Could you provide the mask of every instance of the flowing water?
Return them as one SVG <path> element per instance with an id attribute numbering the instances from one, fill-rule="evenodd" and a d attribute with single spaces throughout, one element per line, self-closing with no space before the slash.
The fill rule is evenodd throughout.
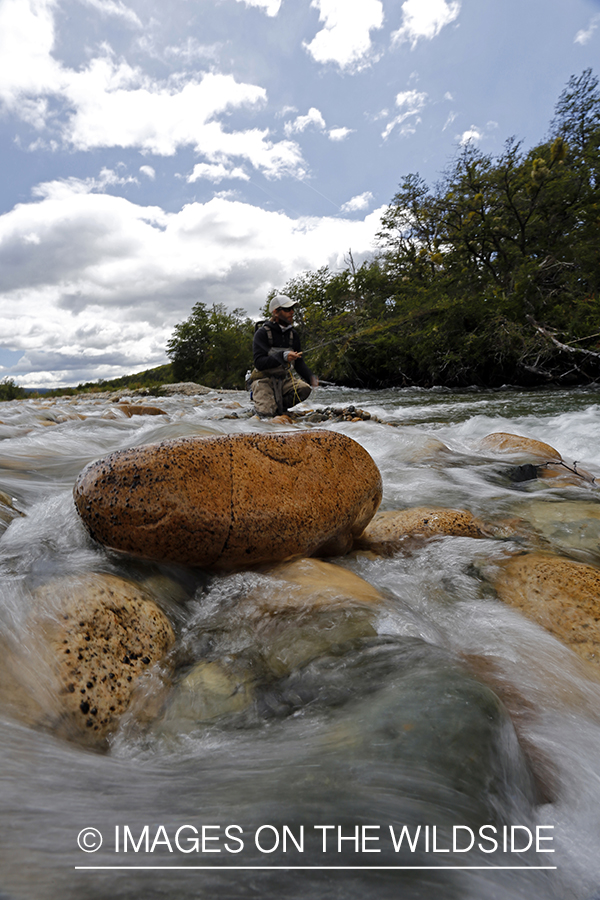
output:
<path id="1" fill-rule="evenodd" d="M 245 393 L 156 399 L 166 416 L 125 416 L 108 400 L 23 401 L 0 404 L 0 652 L 5 664 L 0 679 L 0 898 L 271 898 L 549 898 L 600 899 L 600 679 L 549 633 L 497 599 L 493 575 L 505 558 L 533 546 L 600 567 L 600 488 L 582 480 L 571 485 L 515 477 L 514 463 L 480 450 L 479 441 L 490 432 L 511 432 L 543 441 L 600 477 L 600 393 L 596 391 L 352 391 L 319 388 L 310 408 L 353 405 L 372 414 L 372 420 L 327 422 L 317 426 L 343 432 L 369 451 L 383 474 L 383 509 L 434 506 L 466 509 L 490 523 L 520 520 L 519 537 L 480 539 L 448 536 L 413 542 L 389 558 L 359 552 L 334 561 L 374 585 L 386 599 L 373 632 L 326 646 L 278 676 L 258 678 L 236 708 L 201 716 L 176 704 L 162 717 L 126 715 L 107 752 L 83 747 L 39 726 L 34 711 L 49 697 L 43 665 L 30 649 L 13 658 L 11 648 L 27 648 L 36 587 L 64 574 L 110 573 L 148 584 L 177 631 L 174 682 L 198 659 L 253 659 L 253 633 L 229 627 L 239 597 L 278 590 L 266 571 L 216 575 L 122 557 L 91 542 L 73 507 L 72 486 L 83 465 L 114 450 L 181 436 L 290 430 L 288 426 L 250 418 Z M 77 836 L 91 827 L 103 834 L 103 846 L 95 854 L 78 848 Z M 160 677 L 152 676 L 136 704 L 152 711 L 152 689 L 165 690 Z M 265 486 L 267 502 L 277 502 L 275 487 Z M 308 623 L 301 639 L 316 641 Z M 92 849 L 92 832 L 80 838 Z M 316 427 L 301 421 L 292 428 Z"/>

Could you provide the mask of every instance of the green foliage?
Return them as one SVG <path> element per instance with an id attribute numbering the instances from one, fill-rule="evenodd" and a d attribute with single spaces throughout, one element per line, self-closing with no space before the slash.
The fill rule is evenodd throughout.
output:
<path id="1" fill-rule="evenodd" d="M 76 388 L 62 388 L 51 391 L 49 395 L 66 395 L 78 393 L 101 392 L 109 392 L 123 388 L 127 388 L 132 390 L 147 389 L 148 393 L 156 392 L 160 385 L 174 382 L 171 363 L 142 371 L 142 372 L 110 379 L 103 379 L 93 382 L 80 383 Z"/>
<path id="2" fill-rule="evenodd" d="M 333 273 L 326 268 L 294 278 L 282 290 L 301 303 L 305 347 L 311 352 L 307 361 L 322 377 L 350 385 L 381 386 L 413 384 L 484 385 L 588 382 L 600 378 L 600 268 L 598 264 L 598 238 L 600 222 L 600 96 L 597 80 L 588 69 L 579 78 L 572 77 L 558 101 L 549 139 L 526 152 L 511 138 L 497 157 L 485 154 L 470 143 L 463 147 L 438 184 L 430 189 L 417 173 L 405 176 L 382 219 L 377 257 L 356 268 L 351 257 L 343 272 Z"/>
<path id="3" fill-rule="evenodd" d="M 17 386 L 12 378 L 5 378 L 0 381 L 0 401 L 10 401 L 16 399 L 22 399 L 26 394 L 25 390 Z"/>
<path id="4" fill-rule="evenodd" d="M 223 304 L 215 304 L 209 310 L 203 302 L 197 302 L 193 308 L 190 317 L 184 322 L 177 325 L 167 345 L 167 353 L 172 362 L 173 377 L 175 381 L 194 381 L 211 387 L 242 388 L 244 383 L 244 375 L 252 361 L 252 341 L 254 326 L 243 310 L 238 309 L 228 312 Z"/>

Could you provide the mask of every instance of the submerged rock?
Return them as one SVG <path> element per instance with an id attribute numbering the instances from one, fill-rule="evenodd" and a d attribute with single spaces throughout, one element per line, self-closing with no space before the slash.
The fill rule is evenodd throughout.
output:
<path id="1" fill-rule="evenodd" d="M 157 728 L 160 733 L 185 733 L 201 724 L 242 712 L 255 703 L 266 686 L 325 654 L 341 652 L 359 640 L 376 637 L 375 620 L 385 599 L 378 591 L 360 577 L 338 566 L 316 559 L 301 559 L 294 562 L 279 565 L 263 573 L 244 576 L 241 584 L 232 577 L 231 590 L 236 591 L 235 602 L 211 614 L 209 619 L 198 623 L 196 636 L 199 644 L 208 646 L 208 656 L 194 664 L 170 692 Z M 228 582 L 217 581 L 214 588 L 218 596 Z M 203 600 L 203 606 L 212 607 L 211 594 Z"/>
<path id="2" fill-rule="evenodd" d="M 376 636 L 375 619 L 383 602 L 383 597 L 375 588 L 358 576 L 336 565 L 313 559 L 302 559 L 272 568 L 268 574 L 270 583 L 250 592 L 238 605 L 236 615 L 246 628 L 250 628 L 255 636 L 255 645 L 271 673 L 281 676 L 323 654 L 359 638 Z"/>
<path id="3" fill-rule="evenodd" d="M 588 500 L 576 501 L 567 501 L 531 500 L 526 504 L 519 504 L 513 511 L 521 520 L 520 530 L 524 531 L 524 523 L 528 523 L 542 537 L 555 547 L 566 552 L 580 551 L 600 558 L 600 504 Z"/>
<path id="4" fill-rule="evenodd" d="M 0 490 L 0 535 L 14 518 L 21 517 L 26 515 L 15 506 L 13 498 L 8 495 L 4 491 Z"/>
<path id="5" fill-rule="evenodd" d="M 254 697 L 251 670 L 240 668 L 238 672 L 233 666 L 216 661 L 203 660 L 195 664 L 192 668 L 178 684 L 160 721 L 159 731 L 181 734 L 196 728 L 199 723 L 206 723 L 230 715 L 241 712 L 251 704 Z"/>
<path id="6" fill-rule="evenodd" d="M 527 805 L 535 798 L 535 786 L 509 717 L 496 694 L 469 674 L 449 653 L 417 638 L 387 637 L 364 641 L 344 656 L 323 656 L 278 682 L 269 697 L 274 715 L 289 715 L 302 709 L 314 717 L 330 711 L 329 728 L 323 737 L 321 765 L 325 767 L 330 753 L 334 767 L 352 759 L 356 772 L 364 762 L 373 778 L 371 789 L 386 770 L 388 791 L 394 787 L 405 797 L 419 798 L 419 802 L 439 802 L 439 790 L 442 784 L 449 807 L 469 811 L 469 818 L 489 822 L 498 809 L 528 798 Z M 340 777 L 331 774 L 333 785 Z M 510 785 L 505 776 L 510 772 Z"/>
<path id="7" fill-rule="evenodd" d="M 557 557 L 533 553 L 511 559 L 503 568 L 495 586 L 501 600 L 519 609 L 528 617 L 536 621 L 566 644 L 582 658 L 599 665 L 600 661 L 600 570 L 588 565 Z"/>
<path id="8" fill-rule="evenodd" d="M 405 510 L 379 512 L 370 523 L 362 534 L 355 540 L 354 547 L 359 550 L 366 550 L 385 555 L 390 555 L 399 549 L 407 536 L 431 537 L 438 535 L 449 535 L 481 538 L 490 536 L 490 531 L 483 522 L 465 510 L 442 508 L 419 507 Z"/>
<path id="9" fill-rule="evenodd" d="M 117 452 L 87 466 L 80 474 L 74 489 L 76 507 L 93 538 L 111 548 L 154 559 L 223 570 L 310 555 L 338 555 L 350 551 L 354 537 L 362 532 L 381 502 L 381 476 L 369 453 L 345 435 L 324 431 L 271 434 L 242 434 L 203 438 L 184 438 Z"/>
<path id="10" fill-rule="evenodd" d="M 165 616 L 147 594 L 131 582 L 108 574 L 88 574 L 61 578 L 37 589 L 34 596 L 39 608 L 32 628 L 38 636 L 42 651 L 57 679 L 60 717 L 55 723 L 55 730 L 67 737 L 74 736 L 90 743 L 100 743 L 117 728 L 120 717 L 127 707 L 139 676 L 152 665 L 161 660 L 174 641 L 174 633 Z"/>

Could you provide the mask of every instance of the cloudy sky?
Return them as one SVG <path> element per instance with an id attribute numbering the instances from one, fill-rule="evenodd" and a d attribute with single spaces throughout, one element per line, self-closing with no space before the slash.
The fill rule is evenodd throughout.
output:
<path id="1" fill-rule="evenodd" d="M 568 78 L 589 66 L 600 72 L 600 0 L 168 0 L 0 0 L 0 134 L 3 176 L 0 182 L 0 374 L 24 386 L 58 386 L 131 373 L 166 362 L 165 345 L 175 324 L 184 320 L 197 300 L 240 308 L 257 317 L 270 288 L 281 288 L 290 277 L 321 266 L 341 267 L 349 250 L 358 262 L 372 252 L 381 214 L 405 174 L 419 171 L 430 183 L 436 180 L 463 141 L 472 140 L 489 153 L 499 153 L 507 136 L 516 135 L 527 147 L 545 137 L 556 101 Z"/>

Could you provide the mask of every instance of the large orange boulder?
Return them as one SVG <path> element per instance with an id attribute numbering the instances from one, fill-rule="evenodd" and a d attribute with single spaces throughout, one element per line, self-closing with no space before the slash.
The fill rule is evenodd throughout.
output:
<path id="1" fill-rule="evenodd" d="M 272 434 L 247 434 L 183 438 L 116 452 L 87 466 L 79 476 L 74 489 L 76 507 L 93 538 L 111 548 L 149 558 L 223 570 L 311 555 L 329 556 L 348 552 L 377 510 L 381 499 L 381 476 L 370 455 L 358 444 L 341 433 L 315 431 Z"/>

